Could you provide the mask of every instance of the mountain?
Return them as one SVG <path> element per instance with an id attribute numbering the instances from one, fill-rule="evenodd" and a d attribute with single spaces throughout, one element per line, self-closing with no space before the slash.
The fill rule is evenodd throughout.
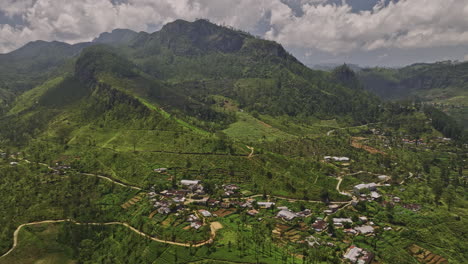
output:
<path id="1" fill-rule="evenodd" d="M 276 263 L 280 260 L 290 263 L 340 263 L 354 240 L 366 253 L 361 262 L 373 257 L 380 263 L 414 263 L 420 254 L 455 263 L 466 263 L 463 232 L 467 219 L 465 190 L 466 168 L 465 136 L 453 120 L 443 112 L 426 105 L 383 101 L 364 88 L 360 75 L 345 63 L 328 72 L 309 69 L 290 54 L 278 43 L 257 38 L 247 33 L 201 20 L 191 22 L 176 20 L 155 33 L 137 32 L 121 29 L 102 34 L 91 42 L 72 45 L 56 42 L 33 42 L 14 52 L 0 56 L 5 69 L 9 58 L 13 62 L 8 74 L 0 77 L 0 82 L 11 84 L 0 89 L 0 210 L 0 264 L 37 262 L 60 263 Z M 346 232 L 332 221 L 337 218 L 346 219 Z M 16 82 L 27 80 L 23 87 Z"/>
<path id="2" fill-rule="evenodd" d="M 331 128 L 321 122 L 337 125 L 359 125 L 376 120 L 379 115 L 378 100 L 353 82 L 356 75 L 344 65 L 341 72 L 329 73 L 309 69 L 291 55 L 278 43 L 256 38 L 246 33 L 216 25 L 204 20 L 192 22 L 178 20 L 164 26 L 160 31 L 151 34 L 119 30 L 103 34 L 92 43 L 71 45 L 52 42 L 26 45 L 21 51 L 30 62 L 36 62 L 33 46 L 39 50 L 50 50 L 57 46 L 64 50 L 56 55 L 41 53 L 50 62 L 49 78 L 40 84 L 19 94 L 5 110 L 1 119 L 0 134 L 8 144 L 20 147 L 28 146 L 28 151 L 35 152 L 33 145 L 44 141 L 64 144 L 80 155 L 95 147 L 104 153 L 110 150 L 125 151 L 133 148 L 164 153 L 213 153 L 217 155 L 244 155 L 246 143 L 263 142 L 270 148 L 271 141 L 287 139 L 294 141 L 303 136 Z M 263 166 L 237 161 L 234 166 L 249 168 L 263 178 Z M 277 190 L 296 189 L 281 182 L 275 183 Z M 310 194 L 316 196 L 320 193 L 320 187 L 308 185 Z M 214 161 L 215 156 L 199 162 L 208 166 Z M 297 177 L 306 177 L 307 172 L 298 172 Z M 275 166 L 271 169 L 285 172 L 283 168 Z M 130 131 L 139 131 L 136 139 Z M 284 162 L 290 158 L 280 157 Z"/>
<path id="3" fill-rule="evenodd" d="M 468 129 L 468 63 L 448 62 L 428 63 L 420 63 L 397 69 L 387 68 L 366 68 L 359 72 L 359 78 L 366 89 L 378 95 L 383 99 L 392 100 L 401 100 L 403 99 L 416 100 L 431 104 L 434 104 L 457 119 Z"/>
<path id="4" fill-rule="evenodd" d="M 311 65 L 311 68 L 316 70 L 331 71 L 332 71 L 337 67 L 341 66 L 341 64 L 335 63 L 321 63 L 319 64 Z M 362 67 L 356 64 L 347 64 L 349 68 L 356 72 L 360 71 L 362 68 Z"/>
<path id="5" fill-rule="evenodd" d="M 96 38 L 91 41 L 94 43 L 106 44 L 115 45 L 128 44 L 131 40 L 135 39 L 138 35 L 138 33 L 134 31 L 127 29 L 115 29 L 111 32 L 105 32 L 101 34 Z"/>
<path id="6" fill-rule="evenodd" d="M 13 102 L 17 96 L 45 82 L 49 79 L 70 70 L 72 66 L 70 59 L 78 55 L 82 49 L 90 45 L 90 43 L 81 43 L 73 45 L 55 41 L 51 42 L 39 41 L 33 41 L 18 49 L 7 54 L 0 54 L 0 112 L 5 112 L 12 107 Z"/>

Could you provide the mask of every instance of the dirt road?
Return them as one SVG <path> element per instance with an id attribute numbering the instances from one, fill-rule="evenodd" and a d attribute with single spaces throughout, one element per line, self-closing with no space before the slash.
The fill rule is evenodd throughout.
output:
<path id="1" fill-rule="evenodd" d="M 0 256 L 2 258 L 8 255 L 17 247 L 18 243 L 18 236 L 21 229 L 26 226 L 45 224 L 59 223 L 68 222 L 78 225 L 88 225 L 99 226 L 116 225 L 120 225 L 125 227 L 136 233 L 141 236 L 156 242 L 186 247 L 199 247 L 213 242 L 216 235 L 216 231 L 224 227 L 218 222 L 212 222 L 210 225 L 211 232 L 210 233 L 210 237 L 208 240 L 197 243 L 198 244 L 182 243 L 164 240 L 151 236 L 135 228 L 127 223 L 123 222 L 108 222 L 104 223 L 82 222 L 78 222 L 72 219 L 62 219 L 58 220 L 49 220 L 39 221 L 28 223 L 23 224 L 19 226 L 15 231 L 13 237 L 13 247 L 4 254 Z"/>

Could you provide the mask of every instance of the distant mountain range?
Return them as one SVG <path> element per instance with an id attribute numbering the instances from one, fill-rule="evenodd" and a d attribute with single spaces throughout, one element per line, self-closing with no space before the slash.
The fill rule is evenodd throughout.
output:
<path id="1" fill-rule="evenodd" d="M 415 64 L 401 68 L 366 68 L 361 70 L 358 75 L 360 80 L 366 89 L 376 94 L 383 99 L 388 100 L 414 100 L 436 105 L 463 123 L 466 129 L 468 126 L 468 62 L 461 63 L 457 62 L 445 61 L 447 62 L 427 63 L 421 63 Z"/>
<path id="2" fill-rule="evenodd" d="M 221 96 L 237 101 L 242 108 L 252 112 L 271 115 L 312 116 L 325 119 L 349 117 L 357 123 L 366 122 L 373 118 L 374 109 L 378 103 L 374 97 L 356 85 L 348 86 L 346 82 L 340 82 L 340 76 L 332 73 L 311 70 L 291 55 L 278 43 L 257 38 L 247 33 L 230 29 L 202 20 L 191 22 L 178 20 L 164 26 L 160 31 L 151 34 L 122 29 L 102 34 L 92 42 L 70 45 L 65 43 L 40 41 L 32 42 L 17 50 L 0 56 L 1 81 L 0 86 L 4 111 L 14 107 L 14 97 L 58 77 L 68 81 L 73 80 L 76 87 L 84 85 L 94 87 L 105 82 L 115 90 L 117 85 L 106 82 L 114 81 L 118 83 L 135 82 L 148 82 L 148 88 L 134 87 L 122 87 L 122 91 L 133 96 L 137 95 L 157 105 L 181 112 L 185 115 L 210 119 L 222 115 L 213 112 L 210 97 Z M 67 101 L 62 98 L 54 98 L 58 101 Z"/>
<path id="3" fill-rule="evenodd" d="M 212 131 L 225 128 L 236 120 L 233 116 L 217 109 L 220 98 L 235 102 L 240 108 L 253 115 L 286 116 L 307 120 L 316 119 L 326 120 L 335 119 L 348 124 L 361 124 L 374 121 L 378 117 L 380 100 L 372 92 L 386 99 L 401 99 L 416 96 L 430 102 L 445 103 L 463 107 L 466 100 L 465 75 L 467 64 L 417 64 L 400 69 L 370 68 L 361 69 L 358 65 L 320 65 L 321 70 L 314 70 L 307 67 L 290 54 L 278 43 L 257 38 L 247 33 L 213 24 L 206 20 L 191 22 L 177 20 L 166 25 L 158 32 L 150 33 L 119 29 L 104 33 L 91 42 L 74 44 L 39 41 L 32 42 L 10 53 L 0 55 L 0 111 L 9 116 L 34 118 L 34 113 L 52 113 L 44 123 L 50 122 L 56 114 L 53 110 L 60 106 L 63 111 L 84 111 L 82 107 L 88 107 L 90 97 L 109 104 L 109 95 L 135 102 L 135 107 L 140 108 L 138 102 L 161 108 L 200 128 Z M 464 122 L 464 107 L 448 112 Z M 111 103 L 106 111 L 114 107 Z"/>
<path id="4" fill-rule="evenodd" d="M 342 64 L 336 63 L 319 63 L 321 64 L 316 64 L 311 66 L 312 69 L 326 71 L 332 71 L 336 68 L 344 64 L 345 64 L 351 69 L 356 72 L 360 71 L 362 68 L 362 67 L 356 64 L 340 63 Z"/>

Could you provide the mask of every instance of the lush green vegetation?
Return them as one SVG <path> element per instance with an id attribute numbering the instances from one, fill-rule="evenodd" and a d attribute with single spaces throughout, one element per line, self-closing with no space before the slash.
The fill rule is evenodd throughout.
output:
<path id="1" fill-rule="evenodd" d="M 416 263 L 415 258 L 408 253 L 408 246 L 416 244 L 455 263 L 464 263 L 468 259 L 466 239 L 466 138 L 460 126 L 443 112 L 425 104 L 382 102 L 364 90 L 356 75 L 345 65 L 330 73 L 309 70 L 276 43 L 259 39 L 248 34 L 199 20 L 195 22 L 175 21 L 154 34 L 116 31 L 100 38 L 95 43 L 71 46 L 42 42 L 39 50 L 61 47 L 65 50 L 36 57 L 38 43 L 24 46 L 17 63 L 29 70 L 38 70 L 23 88 L 0 88 L 2 114 L 0 118 L 0 209 L 0 254 L 12 247 L 14 230 L 21 224 L 44 220 L 72 219 L 84 223 L 122 222 L 152 237 L 172 242 L 193 244 L 210 239 L 210 222 L 220 222 L 214 242 L 201 247 L 177 246 L 151 240 L 122 225 L 78 225 L 66 222 L 26 226 L 19 231 L 19 245 L 1 263 L 179 263 L 340 263 L 344 253 L 351 243 L 374 252 L 381 263 Z M 180 179 L 201 179 L 207 196 L 220 201 L 225 195 L 222 184 L 236 183 L 243 193 L 229 200 L 239 204 L 251 198 L 258 213 L 254 218 L 238 205 L 226 211 L 219 206 L 186 204 L 184 210 L 169 214 L 155 213 L 154 202 L 147 193 L 180 188 Z M 324 211 L 330 203 L 342 206 L 332 217 L 350 217 L 360 224 L 358 216 L 366 216 L 374 222 L 377 231 L 373 237 L 345 234 L 342 229 L 330 227 L 325 232 L 315 232 L 310 226 L 319 216 L 331 221 Z M 382 198 L 353 205 L 349 196 L 354 185 L 379 181 L 377 175 L 389 175 L 388 186 L 378 186 Z M 203 218 L 204 224 L 197 230 L 191 228 L 186 217 L 200 208 L 221 214 L 215 218 Z M 312 210 L 309 216 L 286 221 L 275 217 L 281 205 L 295 211 Z M 418 204 L 422 209 L 414 212 L 398 205 L 386 206 L 397 195 L 407 204 Z M 13 85 L 11 76 L 22 78 L 18 69 L 12 68 L 9 77 L 0 76 L 0 81 Z M 268 200 L 277 203 L 272 209 L 259 209 L 258 202 Z M 305 242 L 311 235 L 322 241 L 321 246 L 310 246 Z M 324 160 L 325 156 L 349 157 L 347 162 Z M 388 78 L 396 78 L 391 70 L 384 70 Z M 156 168 L 168 168 L 168 173 L 156 173 Z M 392 227 L 394 231 L 382 231 L 385 227 Z"/>
<path id="2" fill-rule="evenodd" d="M 466 129 L 468 125 L 467 113 L 468 109 L 468 100 L 467 77 L 468 63 L 464 62 L 463 63 L 447 61 L 430 64 L 416 64 L 397 69 L 387 68 L 372 68 L 362 69 L 359 73 L 359 78 L 366 89 L 375 93 L 384 99 L 407 100 L 433 105 L 447 113 L 454 118 Z"/>

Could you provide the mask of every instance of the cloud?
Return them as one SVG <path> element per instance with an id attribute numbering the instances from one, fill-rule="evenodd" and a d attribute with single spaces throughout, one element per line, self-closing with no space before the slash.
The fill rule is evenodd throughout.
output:
<path id="1" fill-rule="evenodd" d="M 420 0 L 403 0 L 396 3 L 391 2 L 386 5 L 378 3 L 372 10 L 353 13 L 350 5 L 314 5 L 306 4 L 302 6 L 304 14 L 300 17 L 293 17 L 272 22 L 272 29 L 265 34 L 269 38 L 291 46 L 308 46 L 332 53 L 345 53 L 356 49 L 367 50 L 374 50 L 384 48 L 402 48 L 400 49 L 440 46 L 446 46 L 468 44 L 468 2 L 463 0 L 446 0 L 442 1 Z"/>
<path id="2" fill-rule="evenodd" d="M 248 30 L 254 30 L 259 21 L 269 12 L 273 10 L 275 14 L 281 14 L 277 7 L 280 6 L 290 10 L 278 0 L 271 1 L 265 0 L 241 0 L 237 1 L 217 0 L 131 0 L 121 1 L 99 0 L 66 1 L 58 0 L 1 0 L 0 5 L 0 11 L 8 16 L 21 16 L 23 24 L 14 26 L 5 24 L 0 25 L 0 52 L 7 52 L 24 44 L 29 41 L 40 39 L 45 40 L 58 40 L 73 43 L 84 41 L 88 41 L 103 32 L 118 28 L 127 28 L 135 30 L 150 30 L 179 18 L 190 20 L 198 18 L 208 18 L 212 21 Z"/>
<path id="3" fill-rule="evenodd" d="M 118 28 L 126 28 L 147 31 L 157 29 L 165 23 L 178 19 L 194 20 L 198 18 L 207 18 L 216 23 L 228 25 L 255 33 L 279 42 L 291 49 L 311 49 L 334 54 L 343 54 L 355 51 L 371 51 L 385 49 L 406 49 L 464 45 L 468 44 L 468 2 L 464 0 L 403 0 L 397 1 L 381 0 L 370 10 L 356 12 L 346 1 L 324 0 L 135 0 L 89 0 L 73 1 L 51 0 L 1 0 L 0 5 L 0 12 L 10 16 L 19 16 L 24 23 L 17 25 L 0 25 L 0 52 L 6 52 L 19 47 L 29 41 L 40 39 L 47 40 L 58 40 L 73 43 L 90 40 L 103 32 Z"/>

